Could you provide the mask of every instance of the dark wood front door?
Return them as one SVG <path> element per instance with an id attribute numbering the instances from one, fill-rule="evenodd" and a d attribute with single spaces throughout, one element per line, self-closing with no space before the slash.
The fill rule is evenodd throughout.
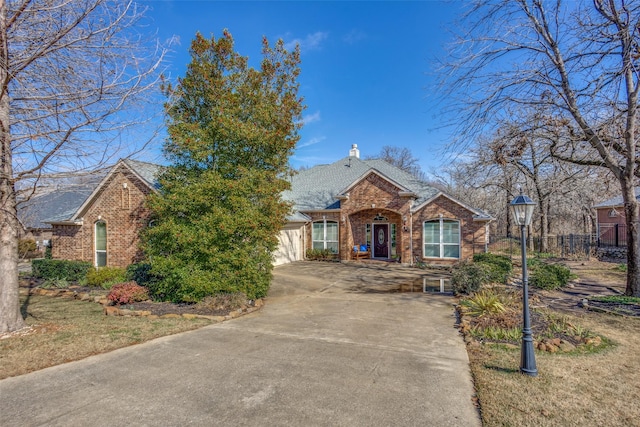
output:
<path id="1" fill-rule="evenodd" d="M 373 229 L 373 258 L 389 258 L 389 224 L 374 224 Z"/>

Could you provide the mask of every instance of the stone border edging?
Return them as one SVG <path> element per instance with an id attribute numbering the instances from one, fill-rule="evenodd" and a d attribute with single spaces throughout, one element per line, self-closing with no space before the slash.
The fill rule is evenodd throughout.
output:
<path id="1" fill-rule="evenodd" d="M 103 306 L 104 314 L 109 316 L 147 317 L 150 319 L 164 319 L 173 318 L 196 319 L 206 319 L 211 321 L 217 323 L 233 319 L 258 310 L 264 305 L 263 299 L 258 299 L 254 301 L 252 306 L 232 311 L 227 315 L 223 316 L 217 316 L 186 313 L 180 314 L 172 313 L 161 315 L 153 315 L 151 311 L 143 310 L 132 310 L 110 305 L 111 302 L 104 295 L 96 296 L 92 296 L 88 293 L 65 289 L 54 289 L 32 288 L 28 290 L 28 295 L 35 295 L 66 298 L 83 301 L 99 303 Z"/>

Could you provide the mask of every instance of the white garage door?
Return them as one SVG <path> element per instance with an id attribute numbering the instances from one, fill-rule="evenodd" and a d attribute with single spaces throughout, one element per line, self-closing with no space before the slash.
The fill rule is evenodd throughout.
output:
<path id="1" fill-rule="evenodd" d="M 302 227 L 285 229 L 280 232 L 279 237 L 279 245 L 274 254 L 274 265 L 280 265 L 303 259 Z"/>

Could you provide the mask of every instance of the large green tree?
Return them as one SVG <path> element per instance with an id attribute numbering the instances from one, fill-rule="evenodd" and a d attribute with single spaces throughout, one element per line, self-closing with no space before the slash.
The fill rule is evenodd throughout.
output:
<path id="1" fill-rule="evenodd" d="M 219 292 L 244 292 L 250 299 L 265 296 L 271 280 L 272 254 L 278 243 L 277 236 L 291 207 L 280 196 L 282 191 L 288 188 L 288 161 L 298 140 L 303 106 L 298 94 L 299 48 L 289 53 L 281 40 L 273 46 L 263 37 L 262 60 L 259 69 L 249 67 L 248 58 L 235 53 L 232 35 L 225 30 L 222 37 L 207 39 L 198 33 L 191 45 L 191 62 L 184 77 L 175 84 L 166 87 L 169 136 L 163 149 L 171 164 L 160 178 L 161 191 L 149 201 L 154 216 L 153 225 L 144 232 L 144 247 L 152 266 L 152 271 L 162 278 L 153 289 L 157 296 L 176 301 L 194 301 Z"/>

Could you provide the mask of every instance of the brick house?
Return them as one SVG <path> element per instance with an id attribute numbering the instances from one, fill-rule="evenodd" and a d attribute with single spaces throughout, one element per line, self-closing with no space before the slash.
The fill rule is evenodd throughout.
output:
<path id="1" fill-rule="evenodd" d="M 626 235 L 626 215 L 624 209 L 624 204 L 622 196 L 618 196 L 607 200 L 594 206 L 597 218 L 597 224 L 598 246 L 626 247 L 627 236 Z M 636 198 L 640 200 L 640 188 L 635 189 Z"/>
<path id="2" fill-rule="evenodd" d="M 65 214 L 47 221 L 52 227 L 52 258 L 90 261 L 96 266 L 124 267 L 141 259 L 142 254 L 139 248 L 139 231 L 146 225 L 149 215 L 144 203 L 147 196 L 157 189 L 156 177 L 161 166 L 133 160 L 120 160 L 95 187 L 89 196 L 77 199 Z"/>
<path id="3" fill-rule="evenodd" d="M 67 181 L 62 185 L 52 185 L 43 189 L 38 193 L 25 200 L 20 200 L 18 207 L 18 215 L 22 228 L 20 235 L 20 239 L 30 239 L 35 241 L 38 251 L 44 253 L 45 248 L 49 245 L 53 234 L 53 229 L 50 223 L 46 222 L 69 218 L 92 193 L 105 174 L 96 173 L 89 176 Z"/>
<path id="4" fill-rule="evenodd" d="M 471 257 L 474 253 L 485 252 L 488 239 L 488 224 L 492 219 L 489 215 L 471 207 L 434 188 L 396 167 L 382 160 L 360 160 L 358 146 L 353 145 L 348 157 L 329 165 L 319 165 L 294 175 L 291 179 L 291 190 L 284 193 L 284 198 L 293 203 L 298 222 L 287 231 L 286 242 L 299 240 L 303 249 L 329 249 L 341 260 L 353 259 L 355 247 L 367 250 L 366 257 L 381 260 L 395 260 L 411 265 L 415 260 L 446 264 Z M 301 252 L 296 259 L 304 259 Z"/>
<path id="5" fill-rule="evenodd" d="M 293 210 L 279 236 L 279 246 L 274 255 L 274 265 L 305 259 L 306 252 L 312 249 L 328 250 L 342 261 L 353 259 L 354 247 L 361 248 L 366 257 L 379 260 L 395 260 L 408 265 L 417 260 L 433 263 L 452 263 L 486 250 L 490 216 L 455 199 L 382 160 L 360 160 L 358 147 L 354 144 L 348 156 L 330 165 L 319 165 L 294 175 L 291 179 L 291 188 L 282 196 L 293 204 Z M 147 223 L 149 215 L 144 203 L 146 196 L 157 189 L 156 177 L 161 166 L 132 160 L 120 160 L 87 197 L 62 218 L 48 221 L 53 227 L 52 254 L 54 258 L 86 260 L 97 266 L 112 266 L 125 267 L 141 258 L 138 233 Z"/>

